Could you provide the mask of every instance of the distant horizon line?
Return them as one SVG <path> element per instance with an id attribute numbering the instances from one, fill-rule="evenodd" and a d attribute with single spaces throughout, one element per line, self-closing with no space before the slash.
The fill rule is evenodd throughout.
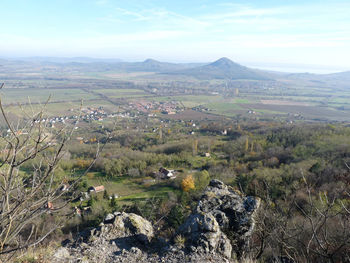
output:
<path id="1" fill-rule="evenodd" d="M 62 61 L 60 62 L 56 61 L 53 63 L 69 63 L 73 62 L 82 63 L 107 62 L 120 63 L 131 63 L 144 62 L 148 60 L 154 60 L 162 63 L 185 64 L 209 64 L 221 59 L 226 58 L 234 62 L 244 66 L 250 67 L 261 70 L 274 71 L 284 73 L 299 73 L 322 74 L 327 74 L 345 72 L 350 71 L 350 67 L 346 68 L 343 66 L 331 66 L 311 64 L 298 63 L 278 62 L 265 62 L 251 61 L 237 62 L 237 61 L 225 56 L 212 61 L 195 61 L 173 60 L 169 60 L 157 59 L 150 57 L 143 59 L 125 59 L 114 57 L 105 57 L 83 56 L 0 56 L 0 59 L 9 60 L 26 60 L 28 61 L 38 59 L 43 61 L 40 62 L 44 62 L 46 58 L 48 62 L 54 62 L 50 60 L 56 59 L 59 60 L 73 60 L 71 61 Z M 83 62 L 81 61 L 74 61 L 74 59 L 78 60 L 79 59 L 92 60 L 90 61 Z"/>

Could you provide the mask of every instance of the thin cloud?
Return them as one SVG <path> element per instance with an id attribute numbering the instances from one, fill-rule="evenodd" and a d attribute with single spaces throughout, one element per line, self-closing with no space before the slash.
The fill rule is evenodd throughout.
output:
<path id="1" fill-rule="evenodd" d="M 219 12 L 215 14 L 211 14 L 200 17 L 204 20 L 217 20 L 229 18 L 251 17 L 271 16 L 276 15 L 280 15 L 288 13 L 288 9 L 286 8 L 268 8 L 270 9 L 262 8 L 252 8 L 244 6 L 239 6 L 239 9 L 232 10 L 225 12 Z"/>
<path id="2" fill-rule="evenodd" d="M 94 3 L 96 3 L 96 5 L 105 5 L 109 3 L 109 0 L 98 0 Z"/>
<path id="3" fill-rule="evenodd" d="M 179 27 L 185 23 L 192 26 L 206 26 L 210 23 L 195 18 L 190 16 L 186 16 L 163 8 L 156 8 L 137 10 L 132 10 L 118 7 L 114 9 L 117 11 L 113 15 L 117 17 L 121 15 L 130 17 L 134 21 L 141 21 L 139 22 L 145 21 L 157 23 L 160 23 L 165 26 L 175 26 Z M 111 13 L 108 17 L 112 17 Z"/>
<path id="4" fill-rule="evenodd" d="M 118 7 L 116 8 L 115 9 L 119 15 L 120 14 L 126 16 L 130 16 L 134 18 L 139 21 L 147 20 L 150 18 L 143 15 L 139 12 L 132 11 L 122 8 Z"/>

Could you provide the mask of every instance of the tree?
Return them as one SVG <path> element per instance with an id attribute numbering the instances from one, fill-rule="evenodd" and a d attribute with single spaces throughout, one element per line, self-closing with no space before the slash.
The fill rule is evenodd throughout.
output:
<path id="1" fill-rule="evenodd" d="M 196 190 L 200 190 L 201 191 L 208 185 L 210 180 L 210 176 L 207 170 L 202 170 L 204 171 L 197 172 L 194 174 L 195 180 L 195 182 Z"/>
<path id="2" fill-rule="evenodd" d="M 103 198 L 108 200 L 109 198 L 109 196 L 107 190 L 104 190 Z"/>
<path id="3" fill-rule="evenodd" d="M 43 217 L 60 212 L 71 199 L 67 197 L 63 198 L 64 194 L 72 190 L 92 166 L 99 154 L 99 150 L 97 150 L 96 156 L 86 171 L 74 180 L 65 191 L 61 190 L 66 181 L 56 176 L 56 169 L 65 152 L 65 146 L 73 134 L 74 127 L 66 125 L 59 129 L 53 129 L 48 127 L 49 122 L 44 121 L 44 110 L 47 103 L 37 112 L 30 115 L 24 112 L 25 116 L 16 126 L 9 119 L 2 105 L 0 97 L 0 109 L 3 122 L 6 126 L 7 132 L 0 139 L 1 152 L 0 159 L 0 259 L 8 260 L 14 252 L 36 245 L 41 242 L 58 228 L 62 226 L 64 222 L 58 222 L 46 229 L 38 228 Z M 31 162 L 33 167 L 29 174 L 23 171 L 22 167 Z"/>
<path id="4" fill-rule="evenodd" d="M 192 175 L 188 175 L 187 177 L 183 179 L 181 183 L 181 188 L 182 186 L 183 191 L 188 192 L 191 190 L 195 189 L 195 183 L 193 178 Z"/>
<path id="5" fill-rule="evenodd" d="M 196 156 L 198 151 L 198 139 L 196 139 L 193 141 L 192 148 L 193 156 Z"/>
<path id="6" fill-rule="evenodd" d="M 115 159 L 117 160 L 110 160 L 105 163 L 105 171 L 107 175 L 107 176 L 112 177 L 121 176 L 123 173 L 123 161 L 119 159 Z"/>
<path id="7" fill-rule="evenodd" d="M 129 168 L 128 171 L 128 175 L 135 178 L 140 176 L 140 170 L 136 168 Z"/>
<path id="8" fill-rule="evenodd" d="M 110 203 L 110 207 L 114 210 L 118 210 L 119 208 L 119 207 L 116 201 L 116 199 L 114 193 L 111 197 Z"/>
<path id="9" fill-rule="evenodd" d="M 96 200 L 92 197 L 91 196 L 87 203 L 88 208 L 89 207 L 92 207 L 94 205 L 95 201 Z"/>
<path id="10" fill-rule="evenodd" d="M 245 144 L 245 151 L 247 152 L 249 148 L 249 139 L 250 138 L 246 137 Z"/>

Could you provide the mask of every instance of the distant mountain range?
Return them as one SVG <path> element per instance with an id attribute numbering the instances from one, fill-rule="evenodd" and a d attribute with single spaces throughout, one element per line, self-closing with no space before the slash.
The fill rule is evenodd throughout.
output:
<path id="1" fill-rule="evenodd" d="M 335 73 L 323 75 L 326 79 L 337 80 L 337 79 L 345 81 L 350 81 L 350 71 L 346 71 L 346 72 Z"/>
<path id="2" fill-rule="evenodd" d="M 346 72 L 333 73 L 329 74 L 320 74 L 302 73 L 298 73 L 290 74 L 289 73 L 288 78 L 297 79 L 307 80 L 320 81 L 349 81 L 350 83 L 350 71 L 346 71 Z"/>
<path id="3" fill-rule="evenodd" d="M 49 65 L 54 65 L 58 67 L 64 67 L 69 66 L 78 69 L 90 71 L 110 71 L 133 72 L 147 72 L 171 76 L 178 76 L 191 77 L 202 80 L 218 79 L 237 80 L 271 80 L 284 78 L 294 80 L 323 81 L 339 81 L 346 82 L 350 81 L 350 71 L 337 73 L 327 74 L 293 73 L 278 72 L 249 68 L 234 62 L 227 58 L 223 57 L 212 63 L 174 63 L 162 62 L 152 59 L 147 59 L 142 62 L 124 62 L 119 59 L 106 59 L 82 57 L 65 58 L 55 57 L 29 57 L 25 58 L 0 58 L 0 65 L 23 63 L 23 65 L 40 64 L 44 66 Z"/>
<path id="4" fill-rule="evenodd" d="M 116 69 L 120 68 L 119 69 L 127 71 L 133 71 L 154 72 L 158 73 L 167 72 L 172 72 L 186 69 L 198 66 L 203 64 L 189 63 L 174 63 L 162 62 L 152 59 L 146 59 L 145 61 L 141 62 L 124 62 L 115 64 L 112 66 Z"/>
<path id="5" fill-rule="evenodd" d="M 119 63 L 123 61 L 120 59 L 110 59 L 100 58 L 80 57 L 19 57 L 17 58 L 0 58 L 1 59 L 12 61 L 19 61 L 35 63 L 56 63 L 60 64 L 73 63 L 102 63 L 100 62 L 109 63 Z"/>
<path id="6" fill-rule="evenodd" d="M 28 57 L 24 58 L 0 58 L 0 65 L 13 64 L 23 63 L 23 65 L 38 64 L 45 66 L 49 65 L 50 66 L 64 67 L 67 66 L 90 71 L 114 71 L 137 72 L 152 72 L 156 73 L 165 72 L 169 72 L 181 70 L 195 67 L 203 65 L 203 63 L 174 63 L 162 62 L 152 59 L 147 59 L 142 62 L 125 62 L 119 59 L 105 59 L 82 57 L 65 58 L 55 57 Z"/>

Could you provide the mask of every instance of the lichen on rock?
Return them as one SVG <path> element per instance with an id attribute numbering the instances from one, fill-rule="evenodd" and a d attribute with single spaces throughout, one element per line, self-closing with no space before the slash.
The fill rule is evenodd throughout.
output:
<path id="1" fill-rule="evenodd" d="M 245 197 L 231 187 L 218 180 L 211 180 L 208 186 L 202 196 L 197 206 L 195 211 L 185 222 L 179 229 L 178 233 L 182 235 L 186 238 L 187 246 L 194 246 L 198 250 L 202 250 L 206 252 L 210 251 L 214 251 L 223 255 L 228 258 L 234 257 L 238 259 L 242 258 L 248 247 L 250 238 L 252 234 L 255 225 L 254 216 L 256 211 L 260 204 L 259 199 L 252 197 Z"/>

